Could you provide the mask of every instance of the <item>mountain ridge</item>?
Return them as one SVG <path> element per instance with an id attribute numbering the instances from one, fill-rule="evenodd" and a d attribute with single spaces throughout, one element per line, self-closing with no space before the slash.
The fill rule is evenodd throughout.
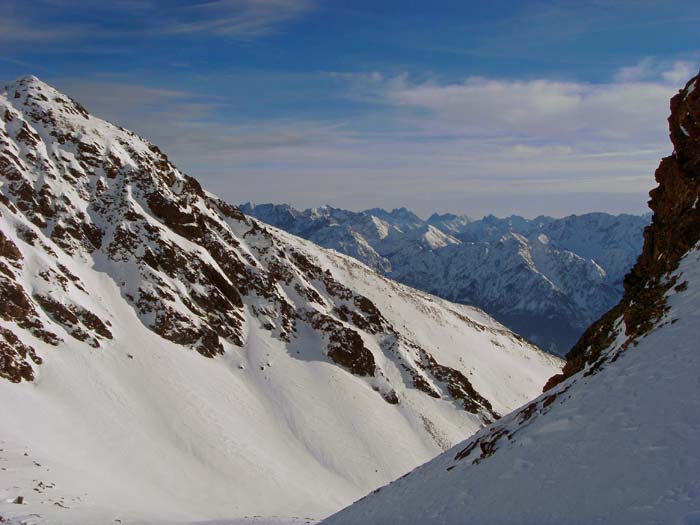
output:
<path id="1" fill-rule="evenodd" d="M 368 490 L 402 473 L 535 395 L 542 382 L 562 365 L 478 310 L 453 304 L 387 280 L 355 260 L 263 224 L 204 190 L 196 180 L 179 171 L 157 146 L 131 132 L 94 117 L 78 103 L 32 76 L 9 84 L 0 97 L 0 397 L 12 409 L 0 423 L 0 459 L 7 468 L 0 471 L 0 516 L 12 522 L 73 523 L 194 521 L 235 518 L 255 514 L 321 517 Z"/>
<path id="2" fill-rule="evenodd" d="M 542 216 L 530 220 L 515 215 L 501 219 L 491 215 L 479 220 L 450 214 L 440 216 L 433 214 L 426 222 L 405 208 L 388 211 L 377 208 L 356 212 L 325 206 L 301 211 L 286 205 L 244 203 L 241 207 L 243 211 L 261 220 L 324 246 L 352 256 L 393 279 L 455 302 L 477 306 L 538 345 L 552 352 L 562 354 L 569 350 L 583 330 L 618 301 L 622 293 L 622 279 L 641 249 L 643 228 L 648 222 L 649 216 L 617 215 L 593 213 L 556 219 Z"/>

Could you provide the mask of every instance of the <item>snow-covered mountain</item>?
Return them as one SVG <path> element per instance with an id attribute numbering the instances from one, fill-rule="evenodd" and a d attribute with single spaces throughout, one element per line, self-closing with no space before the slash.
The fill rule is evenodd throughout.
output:
<path id="1" fill-rule="evenodd" d="M 464 216 L 433 214 L 426 222 L 405 208 L 388 211 L 377 209 L 355 212 L 325 206 L 302 211 L 283 205 L 245 203 L 240 207 L 244 212 L 272 225 L 354 257 L 397 281 L 455 302 L 477 306 L 525 337 L 552 352 L 564 353 L 570 348 L 586 327 L 616 303 L 622 295 L 622 280 L 641 250 L 644 227 L 649 223 L 649 216 L 617 215 L 594 213 L 557 219 L 542 216 L 531 220 L 516 216 L 500 219 L 490 215 L 476 221 Z"/>
<path id="2" fill-rule="evenodd" d="M 479 310 L 449 303 L 386 279 L 355 260 L 258 222 L 202 189 L 197 181 L 177 170 L 154 144 L 89 114 L 81 105 L 32 76 L 10 83 L 0 95 L 0 406 L 0 522 L 37 523 L 189 522 L 258 515 L 321 518 L 423 462 L 538 394 L 545 379 L 560 370 L 561 362 L 533 347 Z"/>
<path id="3" fill-rule="evenodd" d="M 370 495 L 324 522 L 330 525 L 359 524 L 486 524 L 490 525 L 523 524 L 673 524 L 694 525 L 700 523 L 700 450 L 697 445 L 700 428 L 700 355 L 697 342 L 700 324 L 700 88 L 700 79 L 695 76 L 671 102 L 670 130 L 675 153 L 662 161 L 655 174 L 659 186 L 651 192 L 652 226 L 647 230 L 643 252 L 625 282 L 625 293 L 621 302 L 589 328 L 569 354 L 563 374 L 553 377 L 545 394 L 404 477 Z"/>

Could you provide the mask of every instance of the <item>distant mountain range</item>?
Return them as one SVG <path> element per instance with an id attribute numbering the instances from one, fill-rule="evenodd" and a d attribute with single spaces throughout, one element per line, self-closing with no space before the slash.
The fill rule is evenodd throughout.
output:
<path id="1" fill-rule="evenodd" d="M 302 211 L 285 204 L 246 204 L 240 206 L 243 212 L 276 227 L 353 257 L 395 280 L 455 302 L 477 306 L 542 348 L 557 354 L 564 354 L 588 326 L 616 303 L 622 295 L 624 274 L 631 268 L 642 248 L 644 227 L 651 221 L 651 214 L 641 215 L 594 213 L 558 218 L 542 216 L 532 219 L 515 216 L 500 218 L 491 215 L 478 220 L 454 214 L 434 214 L 425 221 L 405 207 L 388 211 L 377 208 L 356 212 L 325 206 Z"/>

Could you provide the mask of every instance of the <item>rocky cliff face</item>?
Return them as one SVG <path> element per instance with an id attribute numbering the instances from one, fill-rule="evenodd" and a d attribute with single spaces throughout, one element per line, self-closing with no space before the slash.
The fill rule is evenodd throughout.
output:
<path id="1" fill-rule="evenodd" d="M 626 338 L 624 348 L 634 344 L 650 330 L 666 311 L 666 293 L 672 288 L 683 289 L 685 285 L 681 276 L 669 276 L 678 266 L 680 259 L 700 240 L 700 209 L 698 205 L 700 197 L 700 90 L 696 89 L 699 77 L 694 77 L 671 101 L 671 114 L 669 118 L 670 137 L 674 147 L 673 155 L 663 158 L 655 173 L 658 186 L 650 192 L 649 206 L 653 212 L 652 224 L 645 229 L 643 250 L 635 265 L 624 280 L 625 293 L 620 303 L 589 328 L 567 355 L 567 363 L 562 373 L 548 382 L 546 388 L 551 387 L 587 367 L 598 368 L 611 358 L 602 352 L 619 336 Z M 619 326 L 620 318 L 625 322 Z"/>

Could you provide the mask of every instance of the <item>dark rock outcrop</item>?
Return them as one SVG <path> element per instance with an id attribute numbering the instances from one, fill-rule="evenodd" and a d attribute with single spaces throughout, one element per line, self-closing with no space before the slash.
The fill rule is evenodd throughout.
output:
<path id="1" fill-rule="evenodd" d="M 700 241 L 700 94 L 698 87 L 700 76 L 695 76 L 671 100 L 669 121 L 670 137 L 674 147 L 673 154 L 663 159 L 654 174 L 659 186 L 651 191 L 649 205 L 654 214 L 651 225 L 646 228 L 644 247 L 639 259 L 624 281 L 625 293 L 621 301 L 598 321 L 591 325 L 567 355 L 567 362 L 562 373 L 550 379 L 543 388 L 547 390 L 587 367 L 590 373 L 595 373 L 610 356 L 602 354 L 622 331 L 626 339 L 623 349 L 628 347 L 650 330 L 666 311 L 666 294 L 674 286 L 684 286 L 677 278 L 669 275 L 677 268 L 681 258 Z"/>

